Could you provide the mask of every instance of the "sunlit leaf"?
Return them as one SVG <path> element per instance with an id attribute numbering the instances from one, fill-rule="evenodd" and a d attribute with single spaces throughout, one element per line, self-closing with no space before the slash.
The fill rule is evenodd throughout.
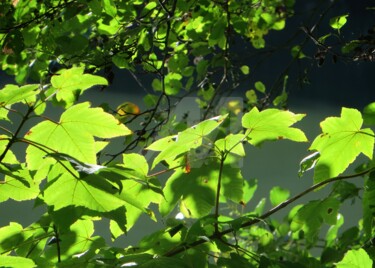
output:
<path id="1" fill-rule="evenodd" d="M 272 206 L 276 206 L 285 201 L 289 198 L 290 194 L 289 190 L 276 186 L 277 187 L 273 187 L 270 192 L 270 199 Z"/>
<path id="2" fill-rule="evenodd" d="M 228 152 L 241 156 L 245 156 L 245 153 L 242 142 L 243 141 L 245 140 L 245 135 L 241 134 L 229 134 L 229 135 L 224 138 L 225 139 L 220 139 L 215 142 L 216 147 L 222 152 Z"/>
<path id="3" fill-rule="evenodd" d="M 6 200 L 10 198 L 17 201 L 31 200 L 37 197 L 39 193 L 39 184 L 32 179 L 27 169 L 23 168 L 14 171 L 6 176 L 4 180 L 0 185 L 0 201 Z M 0 171 L 1 174 L 1 168 Z"/>
<path id="4" fill-rule="evenodd" d="M 340 262 L 336 263 L 336 267 L 339 268 L 372 268 L 373 266 L 373 261 L 365 250 L 361 248 L 357 249 L 352 249 L 346 252 L 346 253 L 344 257 Z"/>
<path id="5" fill-rule="evenodd" d="M 189 151 L 191 149 L 197 148 L 202 145 L 203 138 L 209 134 L 221 124 L 225 119 L 227 115 L 222 116 L 218 116 L 201 122 L 196 125 L 189 128 L 181 132 L 177 135 L 164 138 L 160 142 L 156 141 L 156 145 L 151 144 L 147 149 L 150 150 L 162 151 L 154 160 L 152 167 L 153 168 L 159 163 L 163 160 L 174 160 L 177 156 Z"/>
<path id="6" fill-rule="evenodd" d="M 82 206 L 95 211 L 102 212 L 106 212 L 114 210 L 121 206 L 125 205 L 125 201 L 120 198 L 117 190 L 113 186 L 113 185 L 99 176 L 94 174 L 89 175 L 83 179 L 78 179 L 70 174 L 66 173 L 60 175 L 57 179 L 49 184 L 44 191 L 44 200 L 49 206 L 54 206 L 54 211 L 70 205 Z M 60 191 L 59 189 L 64 189 L 64 191 Z"/>
<path id="7" fill-rule="evenodd" d="M 57 255 L 59 252 L 61 260 L 65 260 L 69 258 L 74 255 L 85 254 L 89 250 L 94 250 L 105 245 L 105 242 L 103 238 L 99 236 L 93 236 L 94 230 L 94 223 L 90 220 L 79 220 L 72 225 L 71 224 L 70 230 L 67 230 L 59 234 L 60 241 L 59 244 L 59 251 L 56 250 L 57 245 L 54 243 L 47 245 L 46 250 L 43 255 L 49 259 L 55 261 L 58 259 Z"/>
<path id="8" fill-rule="evenodd" d="M 4 87 L 4 88 L 0 90 L 0 109 L 5 106 L 20 102 L 24 100 L 26 100 L 38 94 L 39 85 L 37 84 L 31 84 L 20 87 L 13 85 L 9 84 Z"/>
<path id="9" fill-rule="evenodd" d="M 341 117 L 330 117 L 321 122 L 322 134 L 316 137 L 309 149 L 318 151 L 321 154 L 315 168 L 314 179 L 315 182 L 319 182 L 338 175 L 344 171 L 357 157 L 361 153 L 362 153 L 372 160 L 374 145 L 374 133 L 370 128 L 361 129 L 363 121 L 360 113 L 357 109 L 342 108 Z"/>
<path id="10" fill-rule="evenodd" d="M 31 128 L 25 136 L 25 138 L 38 144 L 42 143 L 45 151 L 41 150 L 33 145 L 29 145 L 26 151 L 26 158 L 29 169 L 42 172 L 43 168 L 47 168 L 56 161 L 51 158 L 45 158 L 47 152 L 57 152 L 66 154 L 84 163 L 92 164 L 96 164 L 96 147 L 94 137 L 109 138 L 128 135 L 132 132 L 111 115 L 106 113 L 100 108 L 90 108 L 89 103 L 85 102 L 71 107 L 62 114 L 59 122 L 44 121 Z"/>
<path id="11" fill-rule="evenodd" d="M 0 251 L 1 253 L 5 252 L 9 252 L 11 250 L 15 247 L 21 244 L 25 239 L 25 237 L 23 233 L 22 234 L 23 228 L 19 223 L 11 222 L 10 221 L 9 225 L 1 227 L 0 230 Z"/>
<path id="12" fill-rule="evenodd" d="M 53 87 L 57 90 L 56 97 L 58 101 L 63 101 L 66 105 L 66 107 L 70 107 L 74 102 L 77 98 L 77 95 L 81 94 L 86 90 L 96 85 L 108 85 L 108 81 L 102 77 L 90 74 L 84 74 L 84 68 L 74 67 L 70 69 L 64 69 L 59 72 L 58 75 L 54 75 L 51 79 L 51 83 Z"/>
<path id="13" fill-rule="evenodd" d="M 102 0 L 103 2 L 103 7 L 105 12 L 112 17 L 115 17 L 117 13 L 117 9 L 114 1 L 112 0 Z"/>
<path id="14" fill-rule="evenodd" d="M 260 112 L 255 106 L 251 111 L 245 114 L 242 119 L 242 123 L 243 127 L 247 128 L 249 132 L 248 139 L 249 143 L 256 146 L 268 140 L 276 140 L 289 139 L 293 141 L 302 142 L 308 141 L 305 135 L 301 130 L 291 127 L 290 126 L 299 121 L 306 115 L 302 114 L 295 114 L 291 112 L 274 109 L 268 109 Z"/>
<path id="15" fill-rule="evenodd" d="M 1 255 L 0 258 L 0 262 L 3 268 L 4 267 L 21 268 L 28 267 L 32 268 L 33 267 L 37 267 L 37 266 L 32 259 L 28 258 L 13 256 L 5 256 Z"/>
<path id="16" fill-rule="evenodd" d="M 340 30 L 346 23 L 347 22 L 347 18 L 349 15 L 345 14 L 347 15 L 345 15 L 334 17 L 330 19 L 329 23 L 332 28 L 336 30 Z"/>

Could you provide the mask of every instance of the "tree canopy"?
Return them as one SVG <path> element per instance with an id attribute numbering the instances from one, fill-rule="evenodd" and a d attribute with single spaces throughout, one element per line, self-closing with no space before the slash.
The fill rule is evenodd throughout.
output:
<path id="1" fill-rule="evenodd" d="M 375 254 L 373 249 L 375 201 L 374 145 L 375 103 L 370 103 L 361 110 L 342 106 L 341 115 L 327 118 L 320 123 L 321 133 L 309 142 L 304 130 L 295 125 L 304 119 L 305 115 L 288 110 L 288 98 L 295 84 L 289 81 L 292 66 L 310 65 L 321 66 L 329 59 L 335 62 L 363 64 L 374 60 L 375 28 L 369 24 L 367 33 L 357 32 L 349 36 L 342 34 L 351 18 L 351 13 L 334 13 L 334 7 L 344 1 L 323 1 L 304 16 L 311 16 L 311 22 L 293 30 L 305 38 L 287 40 L 278 47 L 269 46 L 266 39 L 274 33 L 288 31 L 288 21 L 299 14 L 294 0 L 199 0 L 149 0 L 88 0 L 14 0 L 0 2 L 0 21 L 1 69 L 15 79 L 15 83 L 5 85 L 0 92 L 0 203 L 33 201 L 35 206 L 44 207 L 46 212 L 28 227 L 14 221 L 0 228 L 0 264 L 5 267 L 340 267 L 372 267 Z M 288 142 L 309 143 L 309 151 L 296 167 L 299 176 L 313 171 L 312 185 L 293 197 L 289 189 L 274 185 L 254 208 L 248 205 L 258 187 L 257 179 L 243 177 L 241 162 L 246 155 L 246 147 L 256 147 L 281 140 Z M 130 74 L 142 90 L 143 103 L 125 102 L 115 108 L 110 102 L 96 106 L 79 98 L 88 90 L 96 89 L 99 96 L 111 90 L 111 84 L 123 73 Z M 95 222 L 108 219 L 112 242 L 136 228 L 142 215 L 164 223 L 162 228 L 144 232 L 137 245 L 116 248 L 95 232 Z M 251 75 L 257 63 L 247 57 L 255 55 L 260 60 L 275 52 L 281 52 L 289 56 L 284 69 L 272 85 Z M 341 205 L 348 200 L 359 202 L 364 213 L 356 225 L 343 229 L 345 215 Z M 305 202 L 299 199 L 329 186 L 331 191 L 322 198 Z M 352 174 L 347 170 L 361 154 L 365 158 Z M 298 83 L 304 83 L 309 73 L 298 76 Z M 242 84 L 252 81 L 249 90 L 243 90 Z M 374 14 L 374 7 L 369 6 L 362 11 Z M 272 217 L 277 211 L 283 215 L 282 220 Z M 51 109 L 59 114 L 57 119 L 50 115 Z M 272 168 L 272 163 L 265 163 L 264 169 Z M 359 184 L 351 182 L 351 178 L 358 178 Z M 182 106 L 185 111 L 181 114 L 176 113 Z M 230 98 L 234 93 L 241 98 Z M 266 202 L 273 207 L 267 210 Z"/>

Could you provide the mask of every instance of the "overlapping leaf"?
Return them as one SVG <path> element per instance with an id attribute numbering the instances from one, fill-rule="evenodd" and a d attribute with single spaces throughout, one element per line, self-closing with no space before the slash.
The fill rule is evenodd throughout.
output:
<path id="1" fill-rule="evenodd" d="M 339 262 L 336 265 L 337 268 L 372 268 L 373 266 L 373 261 L 365 250 L 361 248 L 357 249 L 352 249 L 346 252 L 346 253 L 343 259 Z"/>
<path id="2" fill-rule="evenodd" d="M 2 265 L 2 267 L 12 267 L 17 268 L 28 267 L 32 268 L 33 267 L 37 267 L 37 266 L 32 259 L 22 257 L 12 256 L 0 256 L 0 262 Z"/>
<path id="3" fill-rule="evenodd" d="M 4 201 L 10 198 L 17 201 L 31 200 L 37 197 L 39 193 L 39 184 L 32 179 L 27 169 L 20 168 L 14 171 L 13 171 L 6 176 L 4 182 L 0 184 L 0 201 Z M 1 167 L 0 170 L 1 173 Z"/>
<path id="4" fill-rule="evenodd" d="M 177 156 L 189 151 L 191 149 L 197 148 L 202 145 L 203 138 L 209 134 L 220 125 L 227 116 L 228 115 L 219 116 L 203 121 L 198 124 L 187 129 L 174 136 L 169 136 L 162 139 L 150 145 L 147 149 L 155 151 L 162 151 L 154 160 L 152 167 L 153 168 L 159 163 L 163 160 L 167 160 L 166 161 L 175 159 Z"/>
<path id="5" fill-rule="evenodd" d="M 334 198 L 330 197 L 323 200 L 319 200 L 311 201 L 305 205 L 300 208 L 297 213 L 293 218 L 290 227 L 293 232 L 297 231 L 301 229 L 304 230 L 306 240 L 309 242 L 312 242 L 316 239 L 320 229 L 323 222 L 332 225 L 336 224 L 338 211 L 340 203 L 340 201 Z"/>
<path id="6" fill-rule="evenodd" d="M 287 139 L 298 142 L 303 142 L 307 141 L 305 134 L 299 129 L 291 127 L 290 126 L 299 121 L 306 115 L 302 114 L 295 114 L 289 111 L 284 111 L 276 109 L 268 109 L 263 111 L 259 111 L 255 106 L 251 111 L 245 114 L 242 119 L 242 123 L 243 127 L 248 129 L 249 133 L 248 138 L 249 143 L 255 146 L 259 145 L 265 141 L 270 140 L 270 141 L 275 140 Z"/>
<path id="7" fill-rule="evenodd" d="M 43 144 L 43 151 L 33 145 L 29 145 L 26 151 L 27 155 L 26 160 L 30 170 L 36 170 L 41 173 L 40 177 L 46 174 L 46 169 L 56 161 L 52 158 L 44 158 L 47 152 L 57 152 L 69 155 L 79 160 L 84 163 L 96 164 L 96 145 L 94 137 L 106 138 L 110 138 L 127 135 L 132 132 L 111 115 L 106 113 L 100 108 L 90 108 L 89 103 L 85 102 L 71 107 L 62 114 L 59 122 L 55 122 L 46 120 L 33 127 L 25 136 L 25 138 L 37 144 Z"/>
<path id="8" fill-rule="evenodd" d="M 70 206 L 83 207 L 112 219 L 117 224 L 111 223 L 111 231 L 114 238 L 115 238 L 131 228 L 142 213 L 146 213 L 151 217 L 155 217 L 148 208 L 150 202 L 159 203 L 162 196 L 162 191 L 160 186 L 155 179 L 147 177 L 148 165 L 144 157 L 137 154 L 126 154 L 124 157 L 124 164 L 118 164 L 114 166 L 108 167 L 103 166 L 94 172 L 80 174 L 72 168 L 69 174 L 62 165 L 54 165 L 49 173 L 50 181 L 45 190 L 43 195 L 44 201 L 56 211 Z M 62 163 L 70 167 L 71 158 Z M 59 189 L 64 189 L 64 191 L 59 191 Z"/>
<path id="9" fill-rule="evenodd" d="M 59 75 L 54 75 L 51 79 L 51 83 L 53 87 L 57 90 L 56 95 L 57 100 L 65 103 L 66 107 L 70 107 L 76 99 L 77 92 L 79 94 L 92 87 L 96 85 L 109 85 L 106 79 L 102 77 L 94 75 L 88 74 L 84 74 L 84 68 L 77 67 L 73 67 L 73 68 L 60 71 Z"/>
<path id="10" fill-rule="evenodd" d="M 66 172 L 64 173 L 60 173 L 60 176 L 51 182 L 46 188 L 44 192 L 44 201 L 50 206 L 54 206 L 54 210 L 58 210 L 69 205 L 82 206 L 95 211 L 102 212 L 106 212 L 114 210 L 121 206 L 125 205 L 125 201 L 120 198 L 117 189 L 112 184 L 95 174 L 90 175 L 82 179 L 74 178 L 70 173 Z M 64 188 L 64 192 L 60 190 Z"/>
<path id="11" fill-rule="evenodd" d="M 21 101 L 29 99 L 31 97 L 35 96 L 38 92 L 39 85 L 37 84 L 31 84 L 20 87 L 13 85 L 9 84 L 4 87 L 4 88 L 0 90 L 0 107 L 8 105 L 11 105 Z"/>
<path id="12" fill-rule="evenodd" d="M 220 139 L 215 142 L 216 148 L 223 152 L 229 152 L 233 154 L 241 156 L 245 156 L 245 153 L 242 141 L 245 140 L 245 135 L 241 134 L 229 134 L 229 135 L 222 139 Z"/>
<path id="13" fill-rule="evenodd" d="M 105 242 L 103 238 L 99 236 L 93 236 L 94 230 L 94 225 L 92 221 L 88 220 L 77 220 L 66 233 L 61 233 L 59 237 L 61 241 L 59 241 L 59 251 L 56 250 L 56 243 L 53 243 L 47 246 L 43 256 L 47 258 L 52 261 L 57 262 L 58 258 L 59 253 L 61 260 L 65 260 L 76 254 L 84 254 L 90 250 L 94 250 L 105 245 Z"/>
<path id="14" fill-rule="evenodd" d="M 357 157 L 361 153 L 372 159 L 374 147 L 374 133 L 370 128 L 361 129 L 363 122 L 361 114 L 357 109 L 342 108 L 341 117 L 329 117 L 322 122 L 321 123 L 322 133 L 313 142 L 309 149 L 318 151 L 320 154 L 320 158 L 319 158 L 315 168 L 314 179 L 316 183 L 338 175 L 344 171 Z"/>
<path id="15" fill-rule="evenodd" d="M 198 218 L 209 214 L 215 203 L 215 196 L 219 173 L 219 163 L 211 163 L 209 168 L 203 166 L 199 169 L 192 169 L 190 173 L 184 173 L 183 169 L 177 170 L 168 180 L 164 189 L 163 190 L 165 197 L 160 205 L 160 212 L 164 215 L 170 213 L 180 200 L 180 210 L 188 217 Z M 235 202 L 241 202 L 243 195 L 243 180 L 239 169 L 234 168 L 229 165 L 224 165 L 222 176 L 222 193 L 224 197 Z"/>

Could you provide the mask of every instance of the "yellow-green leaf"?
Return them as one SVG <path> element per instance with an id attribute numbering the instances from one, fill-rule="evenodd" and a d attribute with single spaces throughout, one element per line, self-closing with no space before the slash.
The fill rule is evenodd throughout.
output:
<path id="1" fill-rule="evenodd" d="M 96 164 L 96 159 L 97 147 L 94 137 L 105 138 L 113 138 L 115 137 L 128 135 L 132 132 L 111 115 L 105 112 L 100 108 L 90 108 L 90 103 L 86 102 L 71 107 L 62 114 L 59 122 L 55 122 L 46 120 L 31 128 L 24 137 L 32 142 L 44 145 L 44 149 L 49 152 L 57 152 L 69 155 L 85 163 Z M 43 177 L 51 164 L 55 163 L 55 160 L 51 158 L 44 158 L 47 153 L 33 145 L 29 145 L 26 151 L 26 161 L 30 170 L 36 170 L 41 173 L 41 177 Z"/>
<path id="2" fill-rule="evenodd" d="M 322 133 L 313 142 L 309 149 L 318 151 L 321 154 L 315 168 L 314 179 L 316 183 L 338 175 L 344 171 L 357 157 L 361 153 L 362 153 L 372 160 L 374 145 L 374 133 L 370 128 L 362 129 L 363 120 L 360 112 L 356 109 L 342 108 L 341 117 L 329 117 L 322 122 L 321 123 Z"/>
<path id="3" fill-rule="evenodd" d="M 268 109 L 260 112 L 255 106 L 251 111 L 245 114 L 242 119 L 242 124 L 244 128 L 247 128 L 249 133 L 248 138 L 249 143 L 255 146 L 259 145 L 265 141 L 270 140 L 278 140 L 287 139 L 298 142 L 303 142 L 307 141 L 305 134 L 299 129 L 291 127 L 290 126 L 299 121 L 306 115 L 302 114 L 295 114 L 289 111 L 285 111 L 276 109 Z"/>
<path id="4" fill-rule="evenodd" d="M 337 268 L 372 268 L 373 266 L 373 261 L 365 250 L 361 248 L 357 249 L 352 249 L 346 252 L 346 253 L 343 259 L 339 262 L 336 265 Z"/>

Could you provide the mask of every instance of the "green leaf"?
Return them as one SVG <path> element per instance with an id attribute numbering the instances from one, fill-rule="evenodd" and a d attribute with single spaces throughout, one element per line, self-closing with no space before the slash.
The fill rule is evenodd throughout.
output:
<path id="1" fill-rule="evenodd" d="M 58 258 L 57 255 L 58 252 L 60 253 L 61 260 L 66 260 L 71 258 L 75 255 L 82 254 L 86 254 L 86 252 L 90 250 L 94 250 L 99 248 L 105 246 L 105 242 L 103 237 L 97 236 L 92 236 L 94 232 L 94 223 L 90 220 L 78 220 L 72 225 L 69 230 L 62 231 L 59 235 L 60 242 L 59 243 L 59 251 L 57 249 L 57 244 L 55 243 L 46 246 L 46 249 L 43 255 L 48 259 L 56 262 Z"/>
<path id="2" fill-rule="evenodd" d="M 28 170 L 24 168 L 20 169 L 12 172 L 12 174 L 5 176 L 4 181 L 0 185 L 0 201 L 4 201 L 10 198 L 17 201 L 31 200 L 37 197 L 39 193 L 39 184 L 31 178 Z M 0 171 L 1 173 L 1 168 Z"/>
<path id="3" fill-rule="evenodd" d="M 151 94 L 147 94 L 143 99 L 144 104 L 148 107 L 151 108 L 149 107 L 154 107 L 157 103 L 158 99 L 158 96 Z M 155 80 L 158 81 L 160 80 Z"/>
<path id="4" fill-rule="evenodd" d="M 257 226 L 253 226 L 250 230 L 249 234 L 254 237 L 256 237 L 256 239 L 259 243 L 262 246 L 266 246 L 270 244 L 274 239 L 274 238 L 271 232 L 263 228 Z"/>
<path id="5" fill-rule="evenodd" d="M 292 46 L 291 53 L 293 58 L 300 59 L 306 58 L 306 55 L 302 52 L 302 48 L 298 45 L 297 45 L 293 47 Z"/>
<path id="6" fill-rule="evenodd" d="M 364 249 L 360 248 L 361 249 L 352 249 L 346 252 L 345 256 L 344 257 L 340 262 L 336 263 L 336 267 L 339 268 L 372 268 L 373 261 Z"/>
<path id="7" fill-rule="evenodd" d="M 220 139 L 215 142 L 216 148 L 220 150 L 222 152 L 228 152 L 237 155 L 241 156 L 245 156 L 245 153 L 244 148 L 242 143 L 245 139 L 245 135 L 241 134 L 229 134 L 229 135 L 222 139 Z"/>
<path id="8" fill-rule="evenodd" d="M 218 116 L 201 122 L 196 125 L 189 128 L 181 132 L 177 135 L 163 138 L 162 141 L 157 141 L 145 149 L 150 150 L 161 151 L 161 153 L 154 159 L 152 167 L 153 168 L 159 163 L 163 160 L 167 161 L 170 160 L 174 160 L 178 156 L 202 145 L 203 138 L 209 134 L 219 126 L 225 119 L 228 115 Z"/>
<path id="9" fill-rule="evenodd" d="M 333 29 L 338 30 L 339 30 L 346 24 L 347 20 L 348 14 L 345 15 L 337 16 L 330 19 L 329 24 Z"/>
<path id="10" fill-rule="evenodd" d="M 117 9 L 115 4 L 113 0 L 102 0 L 103 4 L 103 6 L 105 13 L 107 13 L 109 16 L 114 17 L 117 15 Z"/>
<path id="11" fill-rule="evenodd" d="M 242 119 L 242 126 L 248 129 L 249 134 L 248 139 L 249 143 L 255 146 L 259 145 L 265 141 L 270 140 L 274 140 L 289 139 L 293 141 L 300 142 L 304 142 L 308 140 L 305 135 L 300 129 L 289 127 L 293 124 L 301 120 L 305 115 L 303 114 L 295 114 L 288 111 L 284 111 L 276 109 L 268 109 L 260 112 L 255 106 L 251 111 L 245 114 Z"/>
<path id="12" fill-rule="evenodd" d="M 215 203 L 215 195 L 219 173 L 219 163 L 210 163 L 212 164 L 202 166 L 200 169 L 193 169 L 188 173 L 184 173 L 184 169 L 179 169 L 169 178 L 163 191 L 165 196 L 160 205 L 160 213 L 165 216 L 170 213 L 180 201 L 180 211 L 187 217 L 197 218 L 208 215 Z M 224 197 L 237 203 L 241 202 L 243 195 L 243 180 L 239 169 L 234 168 L 229 165 L 224 165 L 222 176 L 222 193 Z"/>
<path id="13" fill-rule="evenodd" d="M 250 68 L 246 65 L 244 65 L 240 67 L 241 72 L 245 75 L 248 75 L 250 72 Z"/>
<path id="14" fill-rule="evenodd" d="M 39 146 L 29 145 L 26 151 L 26 161 L 30 170 L 36 170 L 38 175 L 37 179 L 45 178 L 48 168 L 56 162 L 53 158 L 45 158 L 47 152 L 57 152 L 66 154 L 84 163 L 92 164 L 96 164 L 96 143 L 94 137 L 105 138 L 113 138 L 115 137 L 128 135 L 132 132 L 111 115 L 105 112 L 100 108 L 90 108 L 88 101 L 71 107 L 62 114 L 59 122 L 44 121 L 31 128 L 25 136 L 26 139 L 37 144 L 43 144 L 44 150 L 39 150 Z"/>
<path id="15" fill-rule="evenodd" d="M 362 153 L 372 160 L 374 145 L 374 132 L 370 129 L 361 129 L 363 121 L 360 113 L 357 109 L 342 108 L 341 117 L 330 117 L 321 122 L 322 133 L 315 139 L 309 149 L 318 151 L 321 154 L 315 168 L 314 179 L 315 182 L 320 182 L 332 177 L 336 176 L 343 172 L 356 158 L 361 153 Z"/>
<path id="16" fill-rule="evenodd" d="M 142 17 L 149 13 L 151 10 L 156 8 L 157 7 L 157 3 L 155 2 L 150 2 L 146 4 L 141 13 L 141 15 Z"/>
<path id="17" fill-rule="evenodd" d="M 172 238 L 168 231 L 162 229 L 155 232 L 149 235 L 144 236 L 139 243 L 139 247 L 143 250 L 147 250 L 148 253 L 153 253 L 159 255 L 161 255 L 177 245 L 181 242 L 181 235 L 178 231 Z"/>
<path id="18" fill-rule="evenodd" d="M 332 187 L 332 191 L 331 195 L 336 197 L 341 201 L 339 202 L 343 202 L 348 199 L 352 199 L 353 200 L 354 198 L 359 196 L 359 192 L 361 189 L 354 184 L 346 181 L 341 180 L 334 183 Z"/>
<path id="19" fill-rule="evenodd" d="M 368 104 L 363 110 L 363 116 L 364 124 L 369 125 L 375 125 L 375 102 Z"/>
<path id="20" fill-rule="evenodd" d="M 272 206 L 276 206 L 285 201 L 289 198 L 290 194 L 289 190 L 276 186 L 277 187 L 273 187 L 270 192 L 270 199 Z"/>
<path id="21" fill-rule="evenodd" d="M 8 150 L 2 161 L 3 165 L 4 163 L 11 164 L 17 164 L 18 162 L 18 161 L 14 153 L 9 149 Z M 9 142 L 10 142 L 11 137 L 4 135 L 0 135 L 0 152 L 4 152 L 7 147 Z"/>
<path id="22" fill-rule="evenodd" d="M 255 85 L 255 89 L 262 93 L 265 93 L 266 89 L 265 85 L 260 81 L 256 81 L 254 87 Z"/>
<path id="23" fill-rule="evenodd" d="M 148 165 L 144 156 L 137 154 L 123 154 L 123 164 L 119 164 L 113 167 L 101 170 L 99 173 L 102 177 L 109 179 L 112 177 L 117 177 L 117 179 L 121 179 L 123 190 L 118 197 L 126 202 L 127 228 L 128 230 L 134 225 L 136 221 L 142 213 L 145 213 L 152 218 L 154 218 L 153 212 L 148 209 L 149 203 L 160 203 L 163 196 L 163 193 L 159 182 L 155 179 L 148 176 Z"/>
<path id="24" fill-rule="evenodd" d="M 257 179 L 251 179 L 247 180 L 244 180 L 244 184 L 243 189 L 244 193 L 243 196 L 243 200 L 244 204 L 248 203 L 252 198 L 257 189 L 258 185 L 258 183 Z"/>
<path id="25" fill-rule="evenodd" d="M 10 222 L 9 225 L 0 228 L 0 253 L 2 254 L 9 251 L 18 246 L 25 240 L 25 238 L 22 225 L 19 224 L 14 222 Z"/>
<path id="26" fill-rule="evenodd" d="M 273 103 L 274 106 L 279 106 L 283 107 L 285 106 L 288 99 L 288 92 L 287 94 L 286 90 L 283 90 L 281 94 L 274 99 L 272 103 Z"/>
<path id="27" fill-rule="evenodd" d="M 249 100 L 247 102 L 250 104 L 256 104 L 258 102 L 258 98 L 256 93 L 255 90 L 251 89 L 251 90 L 246 91 L 245 96 L 246 94 L 246 98 Z"/>
<path id="28" fill-rule="evenodd" d="M 66 107 L 70 107 L 77 99 L 77 95 L 81 94 L 86 90 L 96 85 L 108 85 L 108 81 L 104 78 L 99 76 L 88 74 L 84 74 L 84 68 L 80 67 L 72 67 L 74 68 L 61 70 L 58 75 L 54 75 L 51 79 L 51 84 L 57 91 L 56 95 L 56 99 L 65 103 Z"/>
<path id="29" fill-rule="evenodd" d="M 173 73 L 171 72 L 166 75 L 164 80 L 165 82 L 165 93 L 169 95 L 177 95 L 182 87 L 181 78 L 182 80 L 182 75 L 178 73 Z"/>
<path id="30" fill-rule="evenodd" d="M 50 206 L 54 206 L 54 211 L 71 205 L 82 206 L 95 211 L 102 212 L 108 212 L 116 209 L 121 206 L 125 205 L 125 201 L 120 198 L 117 190 L 113 186 L 112 184 L 95 174 L 89 175 L 83 179 L 79 179 L 68 173 L 60 173 L 59 177 L 47 185 L 44 191 L 44 201 Z M 64 192 L 60 190 L 64 188 Z"/>
<path id="31" fill-rule="evenodd" d="M 26 100 L 31 98 L 29 97 L 34 97 L 39 91 L 39 85 L 35 84 L 26 85 L 21 87 L 14 85 L 9 84 L 4 87 L 4 88 L 0 90 L 0 109 L 3 107 L 17 103 Z"/>
<path id="32" fill-rule="evenodd" d="M 1 255 L 0 258 L 0 262 L 2 267 L 22 268 L 29 267 L 27 268 L 37 267 L 37 265 L 31 259 L 22 257 L 12 256 L 5 256 Z"/>
<path id="33" fill-rule="evenodd" d="M 338 210 L 340 205 L 340 201 L 332 197 L 328 197 L 327 199 L 311 201 L 300 208 L 297 213 L 293 218 L 290 227 L 293 232 L 295 232 L 301 229 L 305 232 L 305 237 L 308 242 L 313 242 L 317 237 L 319 233 L 320 228 L 323 222 L 331 225 L 335 225 L 337 221 Z"/>
<path id="34" fill-rule="evenodd" d="M 342 214 L 338 214 L 337 217 L 337 222 L 336 224 L 331 226 L 327 232 L 325 239 L 328 247 L 332 247 L 335 245 L 338 234 L 339 229 L 344 223 L 344 218 Z"/>

